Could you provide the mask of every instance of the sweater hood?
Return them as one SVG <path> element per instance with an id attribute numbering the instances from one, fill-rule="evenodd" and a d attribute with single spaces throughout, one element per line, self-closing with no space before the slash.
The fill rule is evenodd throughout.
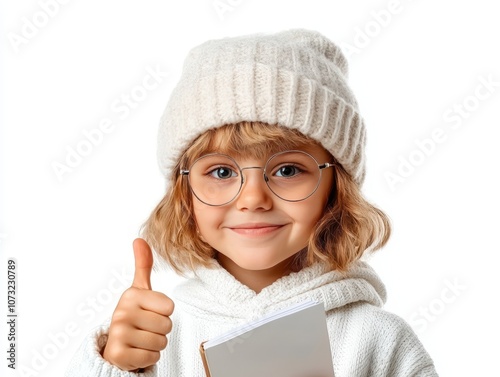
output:
<path id="1" fill-rule="evenodd" d="M 174 301 L 182 304 L 185 309 L 199 315 L 206 313 L 219 316 L 222 320 L 226 317 L 246 320 L 260 317 L 269 312 L 281 309 L 291 305 L 308 299 L 324 303 L 325 311 L 342 307 L 346 305 L 358 302 L 365 302 L 380 307 L 386 302 L 386 290 L 384 285 L 373 269 L 365 261 L 356 261 L 346 273 L 329 270 L 327 266 L 322 263 L 318 263 L 287 275 L 277 280 L 257 293 L 241 283 L 215 261 L 215 268 L 200 268 L 196 271 L 196 275 L 180 284 L 173 293 Z"/>

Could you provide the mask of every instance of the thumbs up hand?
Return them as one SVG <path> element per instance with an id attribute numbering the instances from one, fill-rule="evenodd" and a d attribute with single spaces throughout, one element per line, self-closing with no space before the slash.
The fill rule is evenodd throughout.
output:
<path id="1" fill-rule="evenodd" d="M 160 358 L 160 353 L 167 345 L 167 334 L 171 331 L 172 323 L 169 317 L 173 313 L 174 305 L 172 300 L 162 293 L 153 291 L 151 287 L 150 277 L 153 264 L 153 256 L 149 245 L 142 239 L 138 238 L 134 240 L 133 246 L 135 259 L 135 273 L 132 286 L 123 293 L 114 311 L 110 326 L 107 343 L 102 353 L 104 359 L 123 370 L 132 371 L 154 365 Z"/>

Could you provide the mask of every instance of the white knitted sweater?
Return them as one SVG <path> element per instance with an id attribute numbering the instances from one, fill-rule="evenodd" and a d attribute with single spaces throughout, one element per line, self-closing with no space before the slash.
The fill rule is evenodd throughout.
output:
<path id="1" fill-rule="evenodd" d="M 90 335 L 73 358 L 67 370 L 66 377 L 130 377 L 134 376 L 153 377 L 204 377 L 205 375 L 199 352 L 200 343 L 228 330 L 265 314 L 307 299 L 323 302 L 325 307 L 334 367 L 335 377 L 410 377 L 437 376 L 431 359 L 408 324 L 402 319 L 381 309 L 386 298 L 385 287 L 371 267 L 361 260 L 353 266 L 346 275 L 327 270 L 322 264 L 317 264 L 282 278 L 265 288 L 258 294 L 239 282 L 219 265 L 216 269 L 199 269 L 196 277 L 191 278 L 177 287 L 172 297 L 175 303 L 175 311 L 172 317 L 173 327 L 167 348 L 163 351 L 159 362 L 141 374 L 122 371 L 104 360 L 99 353 L 105 342 L 108 324 L 103 325 Z"/>

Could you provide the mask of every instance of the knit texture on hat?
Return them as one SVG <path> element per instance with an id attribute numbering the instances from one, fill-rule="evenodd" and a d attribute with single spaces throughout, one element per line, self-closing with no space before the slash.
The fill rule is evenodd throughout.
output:
<path id="1" fill-rule="evenodd" d="M 192 49 L 186 57 L 180 80 L 173 91 L 160 122 L 158 137 L 158 159 L 161 172 L 169 182 L 177 161 L 194 139 L 209 129 L 243 121 L 258 121 L 295 129 L 321 143 L 340 163 L 360 187 L 365 177 L 365 125 L 358 111 L 358 104 L 347 82 L 348 71 L 347 62 L 339 47 L 318 32 L 301 29 L 294 29 L 273 34 L 256 34 L 208 41 Z"/>

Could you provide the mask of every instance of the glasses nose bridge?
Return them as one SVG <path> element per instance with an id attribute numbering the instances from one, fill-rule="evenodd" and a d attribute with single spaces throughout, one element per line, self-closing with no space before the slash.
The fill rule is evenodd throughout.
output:
<path id="1" fill-rule="evenodd" d="M 245 183 L 245 176 L 243 173 L 244 170 L 254 169 L 258 169 L 262 170 L 264 179 L 267 184 L 267 177 L 265 173 L 265 167 L 255 166 L 250 166 L 248 167 L 240 167 L 240 170 L 242 174 L 242 178 L 241 182 L 242 184 Z"/>

